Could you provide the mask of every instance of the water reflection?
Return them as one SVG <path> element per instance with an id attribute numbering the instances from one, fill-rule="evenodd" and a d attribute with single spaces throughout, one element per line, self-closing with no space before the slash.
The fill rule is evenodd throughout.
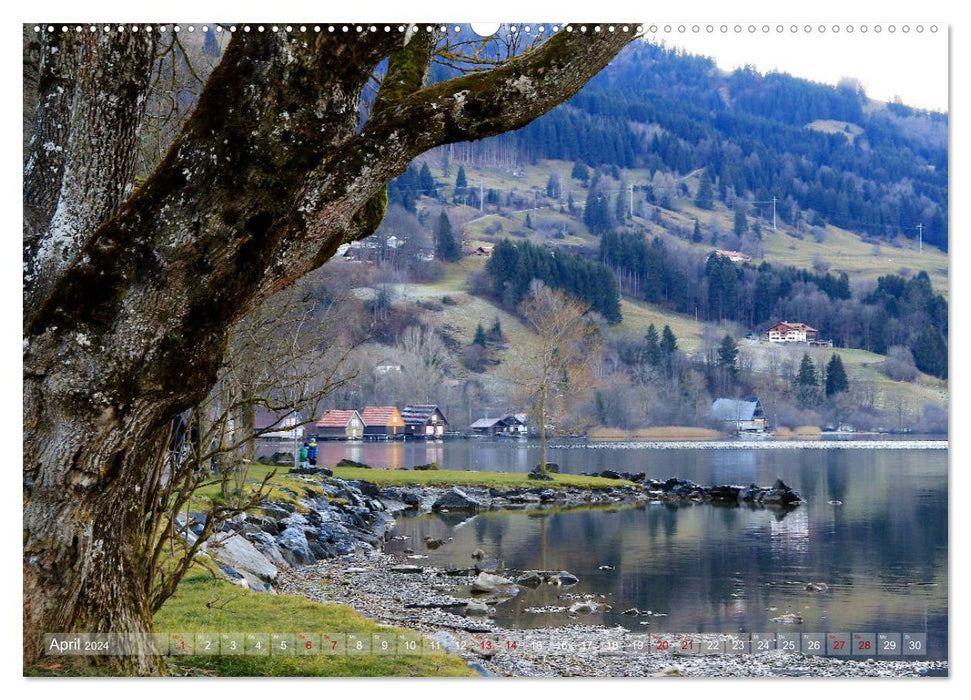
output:
<path id="1" fill-rule="evenodd" d="M 568 591 L 545 585 L 499 607 L 498 620 L 508 626 L 564 625 L 576 622 L 565 615 L 527 612 L 545 606 L 569 607 L 562 593 L 601 595 L 613 610 L 579 619 L 645 631 L 699 632 L 758 631 L 929 632 L 929 656 L 939 658 L 946 655 L 947 609 L 947 453 L 940 450 L 764 450 L 730 452 L 681 450 L 643 451 L 574 450 L 552 457 L 570 471 L 643 470 L 656 479 L 674 475 L 706 483 L 769 483 L 781 477 L 809 501 L 790 513 L 744 507 L 650 505 L 612 512 L 594 510 L 536 513 L 483 513 L 474 517 L 446 514 L 399 521 L 397 532 L 410 538 L 393 546 L 412 548 L 434 565 L 472 566 L 471 552 L 480 548 L 513 569 L 567 569 L 580 577 L 582 583 Z M 476 466 L 483 454 L 505 469 L 532 461 L 530 450 L 512 446 L 487 449 L 447 442 L 442 446 L 447 464 L 468 459 Z M 800 614 L 805 622 L 794 629 L 770 621 L 786 613 Z M 454 539 L 436 551 L 424 550 L 425 537 Z M 815 594 L 804 589 L 807 581 L 826 581 L 829 590 Z M 652 615 L 626 616 L 619 614 L 630 607 L 652 611 Z"/>

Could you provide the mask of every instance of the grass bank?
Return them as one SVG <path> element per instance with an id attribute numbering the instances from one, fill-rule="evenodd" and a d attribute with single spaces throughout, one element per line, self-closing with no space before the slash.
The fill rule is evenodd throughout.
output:
<path id="1" fill-rule="evenodd" d="M 343 605 L 313 602 L 302 597 L 251 592 L 205 573 L 187 575 L 174 595 L 154 617 L 155 631 L 170 633 L 223 633 L 306 634 L 339 633 L 365 635 L 407 633 L 403 629 L 381 625 Z M 441 652 L 410 656 L 356 655 L 267 656 L 228 655 L 171 657 L 175 672 L 187 671 L 200 675 L 235 676 L 330 676 L 345 677 L 368 676 L 476 676 L 459 657 Z"/>
<path id="2" fill-rule="evenodd" d="M 566 488 L 570 487 L 583 488 L 606 488 L 633 484 L 628 481 L 568 474 L 549 474 L 554 481 L 538 481 L 529 479 L 526 473 L 474 471 L 438 470 L 423 471 L 368 469 L 348 467 L 334 467 L 334 476 L 344 479 L 365 481 L 381 486 L 472 486 L 503 489 L 522 487 Z"/>

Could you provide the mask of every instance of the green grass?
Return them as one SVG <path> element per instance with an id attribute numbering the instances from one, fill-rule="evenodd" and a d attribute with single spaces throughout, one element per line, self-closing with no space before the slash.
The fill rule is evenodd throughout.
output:
<path id="1" fill-rule="evenodd" d="M 833 272 L 845 271 L 854 279 L 866 279 L 875 281 L 877 277 L 907 269 L 912 274 L 924 269 L 929 275 L 935 290 L 946 297 L 948 293 L 948 259 L 946 253 L 927 245 L 919 252 L 916 240 L 902 240 L 895 243 L 881 242 L 878 251 L 857 234 L 827 225 L 825 240 L 818 242 L 808 233 L 796 238 L 792 227 L 780 223 L 777 231 L 773 231 L 771 205 L 762 205 L 764 259 L 771 263 L 810 269 L 817 258 L 829 263 Z M 487 187 L 514 188 L 524 195 L 536 188 L 545 194 L 546 181 L 551 171 L 557 172 L 565 189 L 572 191 L 577 206 L 583 206 L 587 192 L 578 182 L 569 178 L 573 163 L 562 161 L 542 161 L 536 164 L 518 167 L 514 169 L 465 167 L 470 183 L 484 179 Z M 675 178 L 689 186 L 690 195 L 675 199 L 674 210 L 662 210 L 662 218 L 690 233 L 696 218 L 706 231 L 715 221 L 726 233 L 732 230 L 734 213 L 718 201 L 713 211 L 697 209 L 692 202 L 698 184 L 700 171 Z M 491 221 L 504 220 L 504 236 L 517 227 L 521 229 L 525 214 L 514 213 L 506 216 L 496 215 L 468 224 L 466 233 L 470 239 L 483 242 L 492 238 L 483 235 L 483 230 Z M 573 219 L 572 224 L 579 234 L 563 240 L 550 239 L 551 244 L 585 245 L 596 249 L 599 240 L 589 235 L 581 222 Z M 622 181 L 639 185 L 646 183 L 651 174 L 642 170 L 621 170 Z M 635 216 L 635 222 L 649 230 L 649 235 L 673 241 L 675 237 L 645 219 Z M 845 123 L 821 120 L 807 126 L 822 131 L 842 131 Z M 704 252 L 711 251 L 710 241 L 697 244 L 680 243 Z M 554 212 L 547 210 L 532 217 L 553 216 Z M 850 124 L 851 133 L 860 128 Z M 433 165 L 433 172 L 438 175 L 437 168 Z"/>
<path id="2" fill-rule="evenodd" d="M 525 473 L 441 470 L 435 471 L 385 470 L 342 467 L 334 469 L 334 476 L 344 479 L 365 481 L 381 486 L 471 486 L 505 488 L 526 487 L 563 488 L 569 487 L 586 488 L 605 488 L 621 485 L 633 485 L 628 481 L 586 476 L 562 474 L 550 474 L 554 481 L 542 481 L 530 480 Z"/>
<path id="3" fill-rule="evenodd" d="M 231 633 L 238 632 L 295 634 L 352 633 L 367 635 L 375 633 L 403 634 L 406 630 L 381 625 L 343 605 L 314 602 L 301 597 L 252 592 L 202 573 L 187 576 L 174 595 L 154 617 L 156 632 L 175 633 Z M 336 656 L 192 656 L 171 658 L 176 669 L 200 675 L 249 676 L 476 676 L 459 657 L 440 653 L 411 656 L 352 655 Z"/>

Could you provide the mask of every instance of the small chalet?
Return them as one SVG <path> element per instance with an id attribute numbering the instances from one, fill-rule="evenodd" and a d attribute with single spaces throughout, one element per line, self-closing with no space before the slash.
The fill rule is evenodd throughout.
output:
<path id="1" fill-rule="evenodd" d="M 769 328 L 767 338 L 769 342 L 782 343 L 803 343 L 818 341 L 818 330 L 803 323 L 792 323 L 784 321 Z"/>
<path id="2" fill-rule="evenodd" d="M 363 434 L 365 438 L 392 438 L 404 436 L 405 425 L 401 414 L 396 407 L 390 406 L 373 407 L 369 406 L 359 413 L 364 425 L 364 430 Z"/>
<path id="3" fill-rule="evenodd" d="M 752 260 L 751 256 L 741 251 L 729 250 L 717 250 L 713 253 L 728 259 L 733 262 L 749 262 Z"/>
<path id="4" fill-rule="evenodd" d="M 364 432 L 364 423 L 359 413 L 355 410 L 340 410 L 334 409 L 326 412 L 316 424 L 316 434 L 319 439 L 346 440 L 357 440 L 363 438 Z"/>
<path id="5" fill-rule="evenodd" d="M 758 398 L 752 397 L 743 399 L 721 398 L 717 399 L 712 403 L 711 414 L 712 420 L 720 423 L 728 430 L 739 432 L 763 432 L 767 429 L 768 425 L 763 408 Z"/>
<path id="6" fill-rule="evenodd" d="M 285 413 L 281 412 L 277 413 L 264 409 L 258 409 L 254 416 L 254 429 L 259 435 L 259 439 L 280 440 L 287 440 L 302 439 L 305 433 L 303 425 L 298 425 L 301 421 L 300 416 L 294 412 Z"/>
<path id="7" fill-rule="evenodd" d="M 401 411 L 401 416 L 405 424 L 405 435 L 409 437 L 442 438 L 448 429 L 448 422 L 441 410 L 436 405 L 408 405 Z"/>
<path id="8" fill-rule="evenodd" d="M 491 436 L 500 436 L 525 435 L 527 431 L 526 418 L 525 414 L 508 414 L 495 418 L 483 418 L 474 422 L 470 427 L 473 434 Z"/>
<path id="9" fill-rule="evenodd" d="M 716 249 L 710 252 L 706 258 L 706 262 L 711 259 L 712 256 L 717 256 L 726 258 L 732 262 L 738 263 L 751 262 L 752 258 L 751 256 L 741 251 Z"/>

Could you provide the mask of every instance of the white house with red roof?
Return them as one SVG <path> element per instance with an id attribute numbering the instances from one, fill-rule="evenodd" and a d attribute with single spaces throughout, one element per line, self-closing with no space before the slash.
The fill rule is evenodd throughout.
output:
<path id="1" fill-rule="evenodd" d="M 767 338 L 769 342 L 780 343 L 804 343 L 816 341 L 818 338 L 818 330 L 803 323 L 791 323 L 787 321 L 783 321 L 769 328 Z"/>

